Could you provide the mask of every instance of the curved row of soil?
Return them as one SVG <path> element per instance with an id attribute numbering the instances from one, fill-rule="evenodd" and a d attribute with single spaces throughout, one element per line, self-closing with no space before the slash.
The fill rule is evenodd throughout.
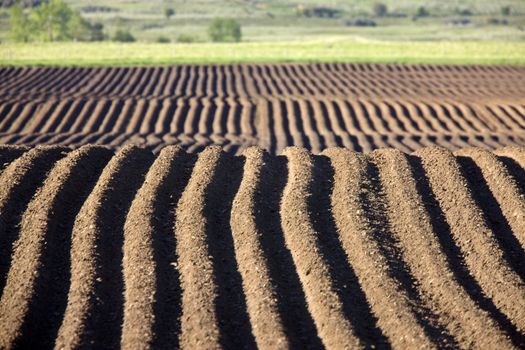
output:
<path id="1" fill-rule="evenodd" d="M 525 132 L 487 133 L 472 134 L 464 133 L 443 133 L 427 135 L 400 134 L 354 133 L 342 132 L 336 135 L 328 135 L 308 134 L 293 138 L 281 139 L 273 135 L 264 137 L 224 134 L 168 134 L 145 133 L 80 132 L 76 133 L 0 134 L 0 142 L 5 144 L 25 146 L 58 145 L 76 148 L 88 144 L 104 145 L 116 150 L 128 145 L 134 145 L 146 148 L 157 154 L 165 147 L 169 145 L 180 146 L 190 153 L 200 152 L 208 146 L 214 145 L 221 146 L 225 152 L 235 155 L 241 155 L 244 150 L 252 146 L 258 146 L 265 149 L 272 154 L 280 154 L 285 148 L 295 144 L 305 148 L 317 154 L 330 147 L 342 147 L 359 152 L 369 152 L 376 149 L 393 148 L 409 153 L 424 147 L 435 146 L 443 147 L 453 151 L 468 147 L 477 147 L 489 150 L 510 146 L 525 146 Z"/>
<path id="2" fill-rule="evenodd" d="M 304 147 L 316 153 L 328 147 L 340 146 L 359 151 L 369 151 L 377 148 L 392 147 L 408 153 L 425 146 L 438 145 L 453 150 L 470 146 L 494 149 L 509 145 L 525 145 L 525 103 L 518 99 L 512 101 L 468 102 L 442 99 L 438 100 L 429 97 L 385 99 L 319 98 L 289 98 L 273 97 L 253 99 L 241 98 L 212 98 L 114 99 L 105 97 L 98 99 L 71 99 L 24 102 L 11 101 L 0 104 L 0 143 L 35 145 L 43 144 L 64 145 L 101 144 L 117 148 L 125 144 L 145 145 L 156 150 L 167 145 L 182 145 L 194 152 L 212 143 L 238 151 L 257 144 L 275 155 L 291 145 Z"/>
<path id="3" fill-rule="evenodd" d="M 391 148 L 365 154 L 332 147 L 315 156 L 302 147 L 287 148 L 277 157 L 257 147 L 248 148 L 239 156 L 233 156 L 214 145 L 192 155 L 179 147 L 164 147 L 158 155 L 137 146 L 127 146 L 115 153 L 104 147 L 87 145 L 74 150 L 56 146 L 23 147 L 0 146 L 0 348 L 200 348 L 441 348 L 445 347 L 510 349 L 525 347 L 525 148 L 505 147 L 493 152 L 477 148 L 452 151 L 430 146 L 409 154 Z"/>
<path id="4" fill-rule="evenodd" d="M 0 68 L 0 78 L 3 82 L 0 88 L 0 101 L 27 101 L 72 98 L 121 98 L 212 97 L 231 97 L 252 98 L 273 96 L 298 97 L 324 96 L 396 98 L 400 96 L 419 97 L 423 96 L 470 99 L 506 97 L 523 97 L 525 89 L 522 83 L 525 73 L 524 67 L 496 66 L 380 65 L 352 64 L 260 64 L 256 65 L 186 65 L 159 67 L 67 68 L 22 68 L 8 67 Z"/>

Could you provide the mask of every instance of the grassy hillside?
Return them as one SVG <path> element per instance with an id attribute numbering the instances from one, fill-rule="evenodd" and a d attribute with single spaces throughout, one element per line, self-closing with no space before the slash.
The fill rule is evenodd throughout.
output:
<path id="1" fill-rule="evenodd" d="M 469 9 L 474 15 L 492 15 L 499 14 L 501 6 L 509 6 L 519 13 L 525 12 L 525 3 L 521 0 L 505 0 L 501 1 L 479 0 L 448 0 L 444 1 L 432 0 L 342 0 L 323 1 L 315 0 L 200 0 L 193 1 L 185 0 L 115 0 L 110 3 L 103 0 L 67 0 L 71 5 L 80 8 L 87 6 L 101 6 L 110 7 L 124 13 L 132 13 L 142 15 L 162 14 L 163 7 L 174 7 L 180 16 L 201 17 L 225 16 L 242 17 L 256 17 L 271 14 L 278 16 L 295 15 L 296 6 L 325 6 L 340 9 L 348 14 L 361 16 L 370 14 L 373 6 L 376 2 L 381 2 L 387 5 L 390 13 L 413 15 L 420 6 L 426 7 L 432 14 L 441 16 L 454 14 L 456 9 Z"/>
<path id="2" fill-rule="evenodd" d="M 195 41 L 207 41 L 207 26 L 213 17 L 234 17 L 243 24 L 243 41 L 253 42 L 311 40 L 322 40 L 326 37 L 337 37 L 341 39 L 392 41 L 430 41 L 442 40 L 453 41 L 461 40 L 472 41 L 525 41 L 525 1 L 521 0 L 491 1 L 487 0 L 457 0 L 451 1 L 423 0 L 378 0 L 388 5 L 388 15 L 384 17 L 375 17 L 371 11 L 376 0 L 330 1 L 306 0 L 195 0 L 118 0 L 110 2 L 103 0 L 67 0 L 70 5 L 80 11 L 83 16 L 94 22 L 104 23 L 106 33 L 111 36 L 117 29 L 129 29 L 139 41 L 156 41 L 161 35 L 176 42 L 180 35 L 185 35 Z M 340 15 L 335 18 L 321 18 L 297 16 L 298 7 L 308 8 L 319 4 L 340 11 Z M 344 25 L 347 21 L 357 19 L 370 19 L 376 22 L 377 27 L 360 27 Z M 0 41 L 8 41 L 7 34 L 8 27 L 5 9 L 0 15 Z M 417 9 L 422 6 L 429 12 L 427 17 L 414 19 Z M 165 8 L 172 8 L 177 13 L 169 20 L 164 17 Z M 511 16 L 501 16 L 501 6 L 510 6 Z M 505 19 L 507 24 L 488 24 L 490 18 Z M 467 24 L 458 24 L 457 20 L 467 20 Z M 471 13 L 467 17 L 465 10 Z"/>

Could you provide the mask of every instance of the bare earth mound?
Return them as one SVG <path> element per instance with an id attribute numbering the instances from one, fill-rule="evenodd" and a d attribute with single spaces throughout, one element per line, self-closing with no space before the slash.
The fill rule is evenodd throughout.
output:
<path id="1" fill-rule="evenodd" d="M 426 146 L 437 145 L 452 150 L 473 146 L 492 150 L 506 146 L 525 144 L 525 67 L 483 66 L 324 64 L 309 65 L 281 64 L 277 65 L 206 65 L 154 67 L 96 68 L 0 68 L 0 143 L 33 145 L 48 144 L 75 146 L 95 143 L 118 148 L 125 144 L 145 145 L 157 153 L 166 145 L 181 145 L 190 152 L 202 150 L 206 145 L 221 145 L 228 153 L 239 154 L 249 146 L 258 145 L 273 154 L 279 154 L 287 146 L 300 146 L 317 153 L 329 147 L 339 146 L 358 151 L 369 151 L 379 148 L 395 148 L 408 153 Z"/>
<path id="2" fill-rule="evenodd" d="M 116 153 L 100 146 L 85 146 L 75 150 L 42 146 L 31 149 L 4 145 L 0 150 L 0 348 L 178 348 L 349 348 L 392 347 L 401 349 L 443 347 L 507 349 L 525 347 L 525 148 L 505 147 L 492 152 L 476 148 L 451 151 L 437 147 L 422 148 L 410 155 L 391 149 L 362 154 L 335 147 L 314 155 L 303 148 L 286 148 L 281 156 L 273 156 L 259 148 L 248 148 L 238 157 L 212 146 L 192 155 L 176 147 L 166 147 L 158 153 L 128 145 Z"/>

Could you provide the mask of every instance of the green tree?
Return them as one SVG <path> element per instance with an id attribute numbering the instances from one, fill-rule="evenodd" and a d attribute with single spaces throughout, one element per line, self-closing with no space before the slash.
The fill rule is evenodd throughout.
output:
<path id="1" fill-rule="evenodd" d="M 17 3 L 9 9 L 10 29 L 10 34 L 13 40 L 19 42 L 28 42 L 30 41 L 33 30 L 31 22 L 29 16 L 25 14 L 21 5 Z"/>
<path id="2" fill-rule="evenodd" d="M 92 41 L 91 34 L 92 30 L 90 22 L 81 17 L 80 13 L 74 12 L 70 19 L 68 23 L 68 31 L 69 29 L 68 37 L 70 37 L 74 40 L 79 41 Z"/>
<path id="3" fill-rule="evenodd" d="M 242 37 L 241 26 L 238 22 L 232 19 L 215 18 L 210 24 L 208 28 L 208 34 L 212 42 L 240 42 Z"/>
<path id="4" fill-rule="evenodd" d="M 509 16 L 511 13 L 511 7 L 509 6 L 502 6 L 501 9 L 501 14 L 504 16 Z"/>
<path id="5" fill-rule="evenodd" d="M 174 9 L 170 8 L 166 8 L 164 12 L 165 16 L 168 20 L 174 15 L 175 15 L 175 13 Z"/>
<path id="6" fill-rule="evenodd" d="M 67 36 L 72 39 L 76 41 L 101 41 L 105 38 L 103 30 L 104 28 L 103 24 L 99 23 L 93 24 L 82 17 L 79 12 L 74 12 L 68 23 L 68 32 Z"/>
<path id="7" fill-rule="evenodd" d="M 51 0 L 47 3 L 43 3 L 34 10 L 32 16 L 36 31 L 40 33 L 44 41 L 51 41 L 71 39 L 71 34 L 69 31 L 69 21 L 73 16 L 73 12 L 69 6 L 62 0 Z"/>
<path id="8" fill-rule="evenodd" d="M 21 1 L 11 7 L 9 12 L 11 36 L 14 41 L 23 42 L 27 42 L 35 39 L 39 39 L 45 41 L 68 40 L 87 41 L 99 41 L 104 39 L 103 24 L 93 24 L 81 17 L 80 13 L 74 11 L 62 0 L 51 0 L 47 2 L 42 1 L 38 7 L 24 11 Z"/>
<path id="9" fill-rule="evenodd" d="M 388 11 L 388 9 L 386 5 L 382 3 L 375 3 L 372 9 L 375 16 L 382 17 L 387 15 Z"/>

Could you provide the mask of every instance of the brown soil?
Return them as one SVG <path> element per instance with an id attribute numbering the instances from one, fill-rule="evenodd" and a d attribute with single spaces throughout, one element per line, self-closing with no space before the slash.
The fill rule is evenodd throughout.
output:
<path id="1" fill-rule="evenodd" d="M 0 325 L 2 332 L 0 339 L 0 348 L 12 348 L 14 343 L 21 347 L 49 346 L 53 344 L 65 309 L 70 281 L 70 261 L 69 252 L 71 245 L 71 232 L 75 218 L 79 209 L 110 156 L 110 151 L 94 146 L 85 146 L 69 154 L 64 158 L 56 162 L 41 187 L 34 192 L 32 198 L 23 214 L 19 226 L 18 238 L 14 241 L 10 267 L 0 301 Z"/>
<path id="2" fill-rule="evenodd" d="M 122 295 L 124 290 L 128 290 L 122 281 L 126 281 L 126 267 L 123 273 L 120 266 L 127 258 L 126 234 L 123 230 L 126 214 L 138 188 L 144 180 L 144 175 L 150 164 L 153 157 L 151 153 L 139 148 L 125 147 L 111 159 L 98 179 L 97 183 L 77 215 L 72 232 L 71 253 L 71 279 L 69 290 L 68 302 L 55 345 L 58 348 L 76 348 L 80 346 L 105 347 L 116 347 L 119 343 L 120 337 L 114 335 L 120 332 L 119 322 L 123 317 Z M 121 252 L 124 245 L 124 258 Z"/>
<path id="3" fill-rule="evenodd" d="M 411 65 L 283 64 L 279 65 L 209 65 L 107 68 L 0 68 L 0 349 L 28 348 L 61 349 L 86 348 L 286 349 L 409 348 L 525 348 L 525 147 L 525 67 Z"/>
<path id="4" fill-rule="evenodd" d="M 328 64 L 303 65 L 282 64 L 278 65 L 218 65 L 115 68 L 0 68 L 0 143 L 27 145 L 53 144 L 72 146 L 94 143 L 119 148 L 127 143 L 145 146 L 157 153 L 166 145 L 179 145 L 191 152 L 199 151 L 210 145 L 221 145 L 228 153 L 241 154 L 244 149 L 256 145 L 278 155 L 286 146 L 301 146 L 317 154 L 329 147 L 343 147 L 357 151 L 369 151 L 380 148 L 394 148 L 407 152 L 434 145 L 454 150 L 471 146 L 493 150 L 504 146 L 525 146 L 525 67 L 499 66 L 372 65 Z"/>
<path id="5" fill-rule="evenodd" d="M 0 229 L 1 249 L 0 348 L 256 348 L 390 348 L 519 348 L 525 346 L 525 252 L 523 218 L 525 205 L 525 148 L 509 147 L 492 152 L 480 149 L 465 149 L 453 153 L 442 148 L 423 148 L 409 155 L 393 149 L 364 154 L 333 147 L 316 156 L 301 148 L 287 148 L 282 156 L 273 156 L 259 148 L 250 148 L 237 158 L 213 146 L 193 156 L 176 147 L 165 147 L 158 156 L 138 147 L 126 147 L 114 154 L 106 148 L 88 146 L 75 150 L 53 147 L 24 148 L 0 147 L 0 157 L 6 164 L 0 176 Z"/>

